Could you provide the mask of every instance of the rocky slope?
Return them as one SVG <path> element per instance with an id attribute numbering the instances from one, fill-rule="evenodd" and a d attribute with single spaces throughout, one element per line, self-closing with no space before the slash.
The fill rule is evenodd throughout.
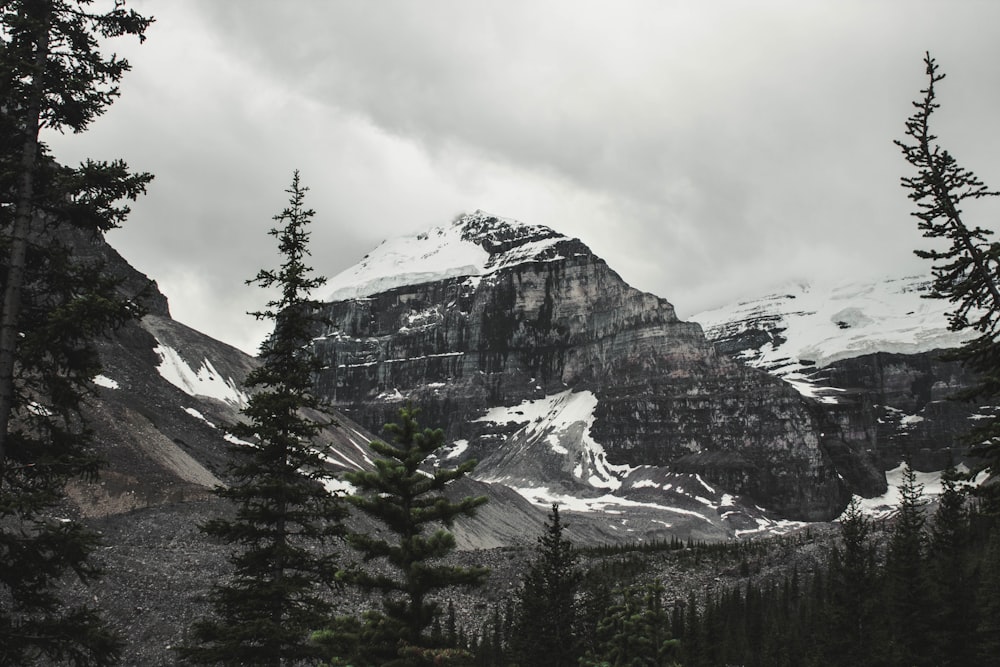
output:
<path id="1" fill-rule="evenodd" d="M 947 302 L 922 297 L 928 292 L 929 277 L 916 276 L 863 283 L 847 283 L 831 286 L 791 285 L 778 293 L 694 316 L 720 351 L 781 378 L 821 404 L 824 427 L 844 441 L 869 452 L 882 471 L 893 468 L 906 456 L 921 470 L 941 470 L 951 458 L 960 462 L 965 448 L 958 440 L 971 421 L 993 412 L 994 408 L 947 400 L 974 380 L 959 364 L 942 360 L 942 351 L 962 345 L 968 336 L 947 330 Z"/>
<path id="2" fill-rule="evenodd" d="M 698 515 L 720 537 L 762 522 L 760 506 L 787 518 L 817 520 L 837 516 L 852 491 L 838 473 L 838 463 L 860 469 L 869 463 L 847 443 L 826 437 L 812 405 L 789 385 L 719 354 L 697 324 L 679 321 L 668 301 L 630 287 L 582 243 L 547 229 L 476 212 L 419 235 L 383 243 L 353 268 L 333 278 L 325 314 L 333 324 L 314 341 L 326 367 L 318 381 L 319 390 L 356 421 L 372 430 L 388 420 L 403 400 L 414 400 L 424 408 L 427 422 L 441 426 L 461 444 L 453 456 L 480 458 L 479 479 L 508 484 L 539 504 L 556 498 L 609 499 L 619 508 L 638 503 L 661 509 L 702 505 Z M 655 518 L 672 528 L 681 511 Z"/>

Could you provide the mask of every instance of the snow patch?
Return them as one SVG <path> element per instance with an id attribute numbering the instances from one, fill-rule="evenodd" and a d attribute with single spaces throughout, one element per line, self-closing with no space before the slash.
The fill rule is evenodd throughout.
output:
<path id="1" fill-rule="evenodd" d="M 711 520 L 701 512 L 649 502 L 636 501 L 609 494 L 594 498 L 586 498 L 557 493 L 550 491 L 549 487 L 521 487 L 511 486 L 510 488 L 530 502 L 542 507 L 551 507 L 552 503 L 568 510 L 580 512 L 598 512 L 608 514 L 616 514 L 625 512 L 630 508 L 647 508 L 699 518 L 711 524 Z"/>
<path id="2" fill-rule="evenodd" d="M 899 487 L 902 483 L 906 467 L 906 463 L 902 463 L 895 468 L 886 472 L 888 488 L 884 494 L 871 498 L 864 498 L 855 494 L 854 498 L 859 504 L 863 513 L 873 517 L 880 518 L 893 514 L 899 506 L 901 501 Z M 942 479 L 942 471 L 924 472 L 914 471 L 915 483 L 924 488 L 921 496 L 924 500 L 929 500 L 942 494 L 944 490 Z M 977 486 L 983 483 L 988 475 L 984 472 L 969 482 L 960 483 L 972 486 Z"/>
<path id="3" fill-rule="evenodd" d="M 579 458 L 578 469 L 574 469 L 574 476 L 585 479 L 590 485 L 601 489 L 616 490 L 622 486 L 622 478 L 634 469 L 626 464 L 618 465 L 609 463 L 603 446 L 594 440 L 591 434 L 598 402 L 596 396 L 590 391 L 577 392 L 568 390 L 539 399 L 527 400 L 516 406 L 491 408 L 485 415 L 473 421 L 524 425 L 513 437 L 528 440 L 544 437 L 550 449 L 558 455 Z M 573 453 L 566 445 L 579 441 L 581 450 Z M 582 425 L 582 433 L 578 437 L 574 427 Z M 572 437 L 560 438 L 561 434 L 571 433 Z"/>
<path id="4" fill-rule="evenodd" d="M 223 437 L 225 441 L 236 445 L 256 447 L 255 444 L 239 438 L 230 433 L 225 433 Z"/>
<path id="5" fill-rule="evenodd" d="M 216 398 L 236 407 L 244 407 L 248 399 L 247 394 L 240 390 L 233 378 L 224 379 L 206 357 L 198 370 L 194 371 L 174 349 L 160 343 L 153 351 L 162 359 L 157 369 L 163 378 L 189 395 Z"/>
<path id="6" fill-rule="evenodd" d="M 110 389 L 120 389 L 119 383 L 114 380 L 104 375 L 98 375 L 93 378 L 93 382 L 95 385 Z"/>
<path id="7" fill-rule="evenodd" d="M 469 445 L 469 441 L 464 439 L 456 440 L 446 451 L 444 458 L 449 459 L 457 458 L 467 450 Z"/>
<path id="8" fill-rule="evenodd" d="M 183 408 L 184 411 L 190 415 L 202 421 L 212 428 L 216 428 L 215 424 L 209 421 L 202 413 L 197 410 L 193 408 Z"/>

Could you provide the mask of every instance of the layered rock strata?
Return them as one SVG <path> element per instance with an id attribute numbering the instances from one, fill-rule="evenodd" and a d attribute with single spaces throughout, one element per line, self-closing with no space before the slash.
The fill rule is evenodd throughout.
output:
<path id="1" fill-rule="evenodd" d="M 697 324 L 680 321 L 668 301 L 632 288 L 578 240 L 564 237 L 545 227 L 531 227 L 478 212 L 416 237 L 380 246 L 358 266 L 332 279 L 333 299 L 323 310 L 332 325 L 314 341 L 326 365 L 318 380 L 319 391 L 371 430 L 393 416 L 400 402 L 411 398 L 425 409 L 425 421 L 444 427 L 451 437 L 469 442 L 463 455 L 484 458 L 493 454 L 521 426 L 480 419 L 489 408 L 516 405 L 567 390 L 592 392 L 597 398 L 591 435 L 614 465 L 653 465 L 698 474 L 734 493 L 793 518 L 824 519 L 837 515 L 849 496 L 822 444 L 818 423 L 806 402 L 789 385 L 718 354 Z"/>

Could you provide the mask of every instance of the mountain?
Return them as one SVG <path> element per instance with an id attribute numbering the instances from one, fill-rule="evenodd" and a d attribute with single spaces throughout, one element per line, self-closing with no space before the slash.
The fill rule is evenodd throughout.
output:
<path id="1" fill-rule="evenodd" d="M 805 289 L 703 316 L 709 339 L 698 324 L 679 321 L 667 300 L 632 289 L 582 243 L 551 230 L 477 213 L 421 235 L 385 243 L 331 283 L 330 330 L 318 331 L 314 344 L 327 365 L 316 386 L 338 406 L 338 426 L 323 431 L 332 464 L 345 469 L 372 466 L 368 444 L 407 398 L 424 407 L 423 425 L 445 427 L 450 445 L 438 455 L 448 465 L 474 455 L 480 461 L 473 479 L 460 480 L 455 494 L 489 496 L 477 519 L 457 522 L 453 531 L 464 550 L 530 544 L 540 531 L 550 502 L 561 502 L 571 539 L 580 546 L 673 537 L 713 540 L 787 530 L 798 520 L 835 517 L 852 492 L 872 496 L 885 490 L 885 472 L 904 445 L 927 443 L 926 459 L 941 455 L 934 433 L 963 424 L 981 412 L 940 417 L 956 407 L 940 397 L 969 381 L 957 366 L 938 360 L 933 349 L 956 344 L 930 314 L 920 321 L 919 288 L 893 283 L 837 292 L 844 307 L 828 312 L 834 294 Z M 225 548 L 201 535 L 197 524 L 232 510 L 208 492 L 225 481 L 227 437 L 219 426 L 234 421 L 246 397 L 241 386 L 255 359 L 171 319 L 166 297 L 101 239 L 70 238 L 81 261 L 101 258 L 122 282 L 122 295 L 145 304 L 149 314 L 99 342 L 104 368 L 89 402 L 90 418 L 108 465 L 97 481 L 73 483 L 65 512 L 80 516 L 104 535 L 97 557 L 109 574 L 79 595 L 96 601 L 128 639 L 129 664 L 166 664 L 170 647 L 205 609 L 205 590 L 227 572 Z M 506 550 L 496 550 L 489 563 L 503 571 L 517 571 Z M 881 291 L 893 295 L 889 302 L 871 300 Z M 798 331 L 823 332 L 808 339 Z"/>
<path id="2" fill-rule="evenodd" d="M 527 225 L 478 211 L 426 232 L 382 243 L 355 266 L 332 278 L 324 314 L 331 323 L 313 342 L 325 365 L 317 381 L 318 391 L 352 419 L 372 430 L 392 417 L 403 401 L 411 400 L 423 407 L 426 423 L 442 427 L 455 444 L 447 454 L 455 459 L 478 458 L 477 480 L 512 488 L 541 507 L 554 500 L 607 515 L 648 513 L 643 527 L 624 526 L 623 533 L 637 538 L 652 528 L 721 538 L 770 525 L 771 519 L 820 520 L 837 517 L 853 490 L 837 467 L 873 468 L 865 453 L 824 433 L 820 411 L 789 384 L 719 353 L 697 323 L 680 321 L 667 300 L 632 288 L 581 242 L 543 226 Z"/>
<path id="3" fill-rule="evenodd" d="M 824 425 L 856 448 L 864 449 L 883 471 L 892 469 L 906 456 L 921 470 L 941 470 L 951 460 L 962 461 L 965 447 L 958 439 L 974 420 L 993 414 L 995 408 L 948 400 L 975 380 L 956 362 L 942 360 L 942 353 L 968 341 L 969 333 L 948 330 L 947 301 L 926 298 L 931 284 L 929 276 L 908 276 L 864 282 L 844 282 L 833 285 L 794 284 L 768 295 L 693 316 L 720 351 L 780 378 L 822 405 Z"/>

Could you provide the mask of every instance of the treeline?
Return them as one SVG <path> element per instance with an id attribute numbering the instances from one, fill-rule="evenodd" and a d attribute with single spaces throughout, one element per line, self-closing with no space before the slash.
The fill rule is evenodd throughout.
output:
<path id="1" fill-rule="evenodd" d="M 944 491 L 933 514 L 928 512 L 912 471 L 907 472 L 900 487 L 902 505 L 883 531 L 852 502 L 842 518 L 839 537 L 824 562 L 804 572 L 794 567 L 782 577 L 747 581 L 715 593 L 671 595 L 656 578 L 655 569 L 641 555 L 645 550 L 606 549 L 615 555 L 584 571 L 577 558 L 595 549 L 573 551 L 564 537 L 555 507 L 515 599 L 497 603 L 476 628 L 456 629 L 453 611 L 440 638 L 468 655 L 461 663 L 485 667 L 549 665 L 681 665 L 685 667 L 746 666 L 910 666 L 993 664 L 1000 644 L 1000 502 L 995 492 L 970 494 L 953 471 L 944 476 Z M 745 555 L 775 548 L 776 541 L 793 545 L 806 538 L 804 532 L 796 536 L 713 547 L 709 550 L 729 561 L 746 562 Z M 677 554 L 697 547 L 667 547 Z"/>
<path id="2" fill-rule="evenodd" d="M 901 487 L 903 502 L 884 540 L 876 539 L 870 520 L 852 503 L 842 520 L 842 536 L 825 565 L 803 576 L 794 570 L 778 583 L 749 582 L 745 585 L 702 600 L 691 598 L 673 615 L 679 620 L 672 627 L 681 641 L 682 664 L 692 667 L 722 665 L 954 665 L 992 664 L 996 658 L 1000 632 L 1000 540 L 994 499 L 970 498 L 950 477 L 937 509 L 929 518 L 920 500 L 921 489 L 908 472 Z"/>

